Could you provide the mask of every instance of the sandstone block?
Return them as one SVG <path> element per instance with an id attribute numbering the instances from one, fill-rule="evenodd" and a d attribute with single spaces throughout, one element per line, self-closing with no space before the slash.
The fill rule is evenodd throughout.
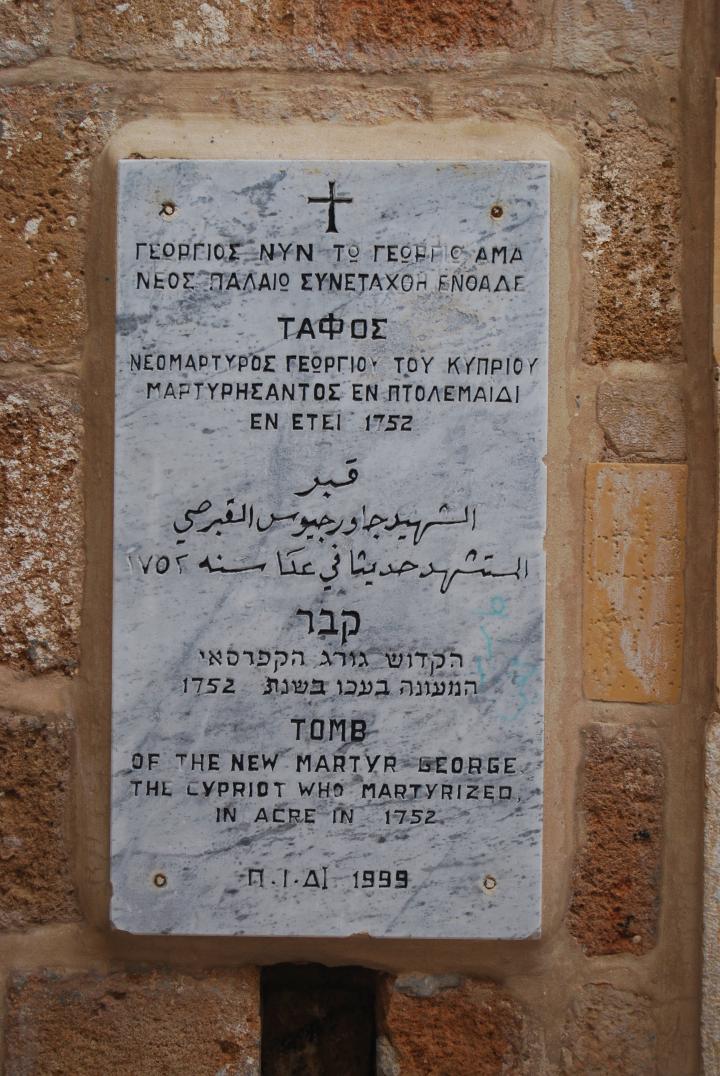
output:
<path id="1" fill-rule="evenodd" d="M 118 4 L 113 0 L 72 0 L 78 35 L 75 55 L 92 60 L 128 61 L 138 66 L 196 67 L 201 68 L 235 66 L 240 62 L 265 59 L 275 49 L 285 50 L 297 40 L 312 35 L 315 23 L 315 0 L 250 0 L 240 3 L 235 0 L 135 0 L 131 3 Z"/>
<path id="2" fill-rule="evenodd" d="M 584 589 L 583 600 L 584 691 L 588 698 L 608 701 L 675 703 L 681 696 L 684 608 L 683 576 L 685 540 L 687 467 L 677 464 L 590 464 L 586 476 Z"/>
<path id="3" fill-rule="evenodd" d="M 677 65 L 682 32 L 682 9 L 672 0 L 660 0 L 642 5 L 630 4 L 619 6 L 611 0 L 561 0 L 556 13 L 555 61 L 564 68 L 604 75 L 629 69 L 637 69 L 650 62 L 673 66 Z"/>
<path id="4" fill-rule="evenodd" d="M 656 1053 L 656 1035 L 650 999 L 600 983 L 585 986 L 571 1004 L 563 1034 L 561 1072 L 566 1076 L 651 1076 L 657 1072 Z"/>
<path id="5" fill-rule="evenodd" d="M 2 315 L 0 333 L 0 361 L 46 362 L 76 360 L 87 324 L 83 266 L 90 162 L 103 146 L 108 133 L 108 117 L 102 113 L 98 89 L 33 85 L 0 89 L 0 240 L 3 250 Z"/>
<path id="6" fill-rule="evenodd" d="M 628 729 L 609 732 L 593 727 L 585 735 L 585 760 L 580 804 L 584 839 L 577 855 L 573 879 L 573 890 L 567 925 L 589 956 L 625 952 L 641 955 L 655 945 L 658 925 L 660 876 L 662 848 L 664 780 L 662 758 L 656 742 L 647 733 Z"/>
<path id="7" fill-rule="evenodd" d="M 433 984 L 433 977 L 412 975 L 386 980 L 381 989 L 378 1029 L 378 1076 L 454 1076 L 458 1073 L 472 1073 L 476 1076 L 494 1076 L 506 1073 L 534 1076 L 541 1070 L 540 1046 L 527 1015 L 518 1002 L 492 982 L 477 980 L 457 980 L 453 977 L 441 977 Z"/>
<path id="8" fill-rule="evenodd" d="M 396 0 L 391 5 L 384 0 L 346 0 L 341 4 L 328 0 L 317 0 L 321 36 L 340 49 L 388 46 L 442 51 L 451 48 L 482 50 L 518 44 L 526 40 L 531 30 L 528 6 L 523 0 L 483 0 L 469 5 L 465 0 L 445 0 L 444 4 L 431 0 Z"/>
<path id="9" fill-rule="evenodd" d="M 341 4 L 328 0 L 211 0 L 136 0 L 121 5 L 112 0 L 72 0 L 78 35 L 76 56 L 98 61 L 124 61 L 140 67 L 156 66 L 206 68 L 268 63 L 274 58 L 292 66 L 351 67 L 406 67 L 409 55 L 437 64 L 451 50 L 466 62 L 480 51 L 507 47 L 524 48 L 538 40 L 539 16 L 525 0 L 486 0 L 472 5 L 463 0 L 447 0 L 442 5 L 434 0 L 346 0 Z"/>
<path id="10" fill-rule="evenodd" d="M 318 94 L 317 89 L 298 86 L 292 93 L 291 102 L 284 95 L 270 96 L 260 88 L 244 88 L 233 95 L 229 106 L 246 122 L 271 123 L 286 122 L 289 118 L 336 122 L 379 123 L 393 119 L 406 120 L 419 120 L 427 118 L 430 110 L 430 103 L 427 95 L 408 90 L 400 86 L 375 88 L 368 86 L 360 89 L 324 85 L 322 94 Z"/>
<path id="11" fill-rule="evenodd" d="M 82 421 L 74 383 L 67 378 L 44 381 L 0 383 L 0 459 L 2 487 L 0 506 L 0 658 L 16 668 L 37 671 L 61 669 L 70 674 L 78 662 L 78 641 L 83 565 L 83 518 L 81 488 Z"/>
<path id="12" fill-rule="evenodd" d="M 588 335 L 586 359 L 593 364 L 619 359 L 655 362 L 677 362 L 683 360 L 679 282 L 681 254 L 679 216 L 680 201 L 677 147 L 664 136 L 652 130 L 629 106 L 617 105 L 604 127 L 586 120 L 583 131 L 587 152 L 586 173 L 582 186 L 583 252 L 586 263 L 586 304 L 592 312 Z"/>
<path id="13" fill-rule="evenodd" d="M 157 1076 L 161 1073 L 184 1076 L 260 1076 L 260 1030 L 258 976 L 255 969 L 190 974 L 154 972 L 131 974 L 17 977 L 9 991 L 6 1067 L 7 1076 L 63 1076 L 101 1073 L 116 1076 Z"/>
<path id="14" fill-rule="evenodd" d="M 66 839 L 70 777 L 70 730 L 66 723 L 48 724 L 38 718 L 0 713 L 0 930 L 16 930 L 41 923 L 70 921 L 78 918 L 78 910 L 70 874 L 68 843 Z"/>
<path id="15" fill-rule="evenodd" d="M 53 0 L 18 0 L 0 4 L 0 66 L 21 65 L 47 53 L 53 11 Z"/>
<path id="16" fill-rule="evenodd" d="M 598 420 L 603 430 L 609 452 L 623 459 L 643 461 L 660 460 L 681 461 L 686 459 L 686 437 L 682 395 L 679 386 L 663 382 L 628 379 L 603 383 L 598 387 L 597 404 Z"/>

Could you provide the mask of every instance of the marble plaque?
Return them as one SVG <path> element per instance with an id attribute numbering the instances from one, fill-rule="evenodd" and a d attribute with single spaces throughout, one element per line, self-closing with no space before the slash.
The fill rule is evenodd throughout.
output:
<path id="1" fill-rule="evenodd" d="M 535 161 L 272 161 L 126 160 L 119 165 L 116 362 L 112 790 L 112 919 L 117 928 L 137 933 L 474 938 L 524 938 L 540 932 L 541 881 L 548 291 L 548 163 Z"/>

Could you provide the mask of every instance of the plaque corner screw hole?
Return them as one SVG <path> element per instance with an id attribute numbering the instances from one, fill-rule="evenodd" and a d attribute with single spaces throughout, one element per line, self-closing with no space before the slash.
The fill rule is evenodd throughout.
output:
<path id="1" fill-rule="evenodd" d="M 160 889 L 165 888 L 168 882 L 167 876 L 161 872 L 157 872 L 153 878 L 153 882 L 154 886 Z"/>
<path id="2" fill-rule="evenodd" d="M 491 218 L 497 220 L 501 219 L 504 215 L 504 209 L 502 205 L 496 203 L 491 207 L 490 212 Z"/>
<path id="3" fill-rule="evenodd" d="M 169 218 L 176 214 L 177 208 L 176 204 L 170 200 L 166 200 L 161 204 L 160 214 L 162 217 Z"/>
<path id="4" fill-rule="evenodd" d="M 497 882 L 496 878 L 488 874 L 483 880 L 482 884 L 483 888 L 486 892 L 490 892 L 494 890 L 497 886 Z"/>

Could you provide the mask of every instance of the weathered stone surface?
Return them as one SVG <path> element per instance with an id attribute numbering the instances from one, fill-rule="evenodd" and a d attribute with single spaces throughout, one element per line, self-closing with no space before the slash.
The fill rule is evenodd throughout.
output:
<path id="1" fill-rule="evenodd" d="M 161 1073 L 185 1076 L 259 1076 L 260 1030 L 258 976 L 254 969 L 191 974 L 154 972 L 138 974 L 88 975 L 16 977 L 9 992 L 6 1068 L 7 1076 L 60 1076 L 64 1074 L 111 1074 L 115 1076 L 157 1076 Z"/>
<path id="2" fill-rule="evenodd" d="M 101 149 L 108 134 L 108 117 L 101 112 L 99 92 L 90 87 L 19 86 L 0 90 L 0 239 L 3 251 L 3 314 L 0 332 L 0 361 L 25 360 L 41 363 L 76 359 L 85 330 L 84 247 L 90 160 Z"/>
<path id="3" fill-rule="evenodd" d="M 52 0 L 4 0 L 0 5 L 0 66 L 21 65 L 44 54 L 47 50 L 52 19 L 53 5 Z"/>
<path id="4" fill-rule="evenodd" d="M 360 968 L 328 968 L 317 965 L 280 965 L 262 970 L 263 1021 L 262 1058 L 264 1076 L 326 1076 L 331 1073 L 346 1076 L 366 1076 L 371 1072 L 374 1049 L 374 1027 L 375 975 Z"/>
<path id="5" fill-rule="evenodd" d="M 618 104 L 603 127 L 588 120 L 584 126 L 584 137 L 588 152 L 587 173 L 583 183 L 582 205 L 585 259 L 587 264 L 586 302 L 593 313 L 586 356 L 587 362 L 607 362 L 618 359 L 673 363 L 683 359 L 679 291 L 680 254 L 678 148 L 659 132 L 650 127 L 627 105 Z"/>
<path id="6" fill-rule="evenodd" d="M 34 924 L 69 921 L 78 918 L 78 910 L 70 874 L 68 845 L 66 839 L 70 770 L 70 728 L 64 723 L 48 724 L 38 718 L 0 713 L 0 930 L 17 930 Z"/>
<path id="7" fill-rule="evenodd" d="M 673 0 L 656 0 L 641 4 L 618 4 L 612 0 L 562 0 L 557 9 L 555 29 L 555 60 L 561 67 L 604 75 L 630 68 L 637 68 L 649 62 L 673 66 L 677 64 L 682 31 L 683 8 Z"/>
<path id="8" fill-rule="evenodd" d="M 590 464 L 586 476 L 583 650 L 585 696 L 604 701 L 652 702 L 677 702 L 681 692 L 684 611 L 683 582 L 687 468 L 679 464 Z"/>
<path id="9" fill-rule="evenodd" d="M 436 51 L 456 47 L 476 50 L 506 46 L 521 40 L 528 31 L 528 8 L 524 0 L 484 0 L 469 5 L 465 0 L 445 0 L 444 4 L 431 0 L 396 0 L 391 5 L 384 0 L 346 0 L 341 4 L 328 0 L 318 0 L 319 22 L 322 36 L 341 49 L 380 45 L 406 48 L 421 47 Z"/>
<path id="10" fill-rule="evenodd" d="M 369 123 L 386 122 L 391 119 L 418 120 L 427 118 L 430 111 L 429 96 L 401 86 L 377 87 L 364 86 L 361 90 L 328 84 L 324 86 L 321 95 L 316 89 L 299 86 L 292 94 L 292 101 L 282 96 L 270 96 L 260 88 L 245 88 L 233 94 L 228 106 L 245 121 L 268 123 L 299 119 L 323 120 L 333 122 L 346 121 Z"/>
<path id="11" fill-rule="evenodd" d="M 265 63 L 280 56 L 290 66 L 357 67 L 407 66 L 409 57 L 434 60 L 451 50 L 466 62 L 480 51 L 505 47 L 525 47 L 538 39 L 538 12 L 530 12 L 527 0 L 486 0 L 476 5 L 462 0 L 448 0 L 444 5 L 432 0 L 349 0 L 341 5 L 327 0 L 247 0 L 241 4 L 231 0 L 178 0 L 139 0 L 119 4 L 112 0 L 74 0 L 73 6 L 78 34 L 76 55 L 93 60 L 127 61 L 141 67 L 155 65 L 202 68 L 235 66 L 239 63 Z"/>
<path id="12" fill-rule="evenodd" d="M 275 0 L 265 3 L 261 0 L 239 3 L 235 0 L 175 0 L 134 0 L 130 3 L 117 3 L 113 0 L 74 0 L 73 6 L 78 33 L 76 55 L 95 60 L 125 60 L 156 63 L 170 62 L 185 66 L 209 67 L 237 62 L 238 52 L 251 44 L 255 36 L 265 34 L 282 39 L 292 38 L 307 19 L 302 4 L 279 3 Z"/>
<path id="13" fill-rule="evenodd" d="M 83 520 L 81 490 L 81 457 L 82 421 L 74 383 L 68 378 L 43 381 L 0 383 L 0 461 L 2 484 L 0 503 L 0 658 L 17 668 L 44 671 L 51 669 L 75 670 L 78 658 L 78 637 L 83 567 Z"/>
<path id="14" fill-rule="evenodd" d="M 453 989 L 461 986 L 463 981 L 461 976 L 452 974 L 436 975 L 417 973 L 406 973 L 397 976 L 395 980 L 395 989 L 407 997 L 434 997 L 446 990 Z"/>
<path id="15" fill-rule="evenodd" d="M 686 459 L 686 436 L 682 394 L 679 386 L 665 382 L 628 379 L 603 383 L 598 387 L 597 404 L 598 420 L 604 432 L 608 451 L 616 457 L 641 461 L 661 460 L 681 461 Z"/>
<path id="16" fill-rule="evenodd" d="M 580 804 L 584 837 L 577 856 L 573 879 L 573 890 L 567 925 L 588 955 L 628 952 L 638 956 L 653 947 L 656 941 L 660 894 L 660 876 L 662 849 L 664 777 L 662 759 L 658 746 L 650 734 L 632 729 L 612 730 L 592 728 L 585 734 L 585 761 Z"/>
<path id="17" fill-rule="evenodd" d="M 650 999 L 600 983 L 584 987 L 571 1004 L 563 1033 L 561 1071 L 566 1076 L 653 1076 L 656 1072 L 656 1035 Z"/>
<path id="18" fill-rule="evenodd" d="M 491 981 L 463 980 L 458 984 L 448 985 L 447 977 L 440 977 L 433 988 L 431 976 L 404 976 L 396 980 L 386 979 L 381 988 L 378 1028 L 377 1076 L 454 1076 L 458 1073 L 471 1073 L 475 1076 L 492 1076 L 506 1074 L 535 1076 L 541 1069 L 540 1046 L 526 1014 L 518 1002 Z M 422 979 L 421 989 L 416 988 Z"/>

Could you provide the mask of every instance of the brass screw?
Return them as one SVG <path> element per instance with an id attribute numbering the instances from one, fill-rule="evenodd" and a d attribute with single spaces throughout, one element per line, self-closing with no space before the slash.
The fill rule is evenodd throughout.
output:
<path id="1" fill-rule="evenodd" d="M 496 204 L 491 207 L 490 214 L 493 219 L 499 219 L 503 217 L 504 213 L 503 206 Z"/>
<path id="2" fill-rule="evenodd" d="M 171 217 L 175 214 L 177 206 L 172 201 L 168 200 L 163 203 L 160 211 L 160 215 L 166 217 Z"/>
<path id="3" fill-rule="evenodd" d="M 487 875 L 484 879 L 482 884 L 484 889 L 489 892 L 495 889 L 497 885 L 496 879 L 492 875 Z"/>
<path id="4" fill-rule="evenodd" d="M 153 880 L 154 884 L 157 888 L 163 888 L 167 886 L 168 879 L 166 875 L 161 872 L 157 872 L 154 876 Z"/>

